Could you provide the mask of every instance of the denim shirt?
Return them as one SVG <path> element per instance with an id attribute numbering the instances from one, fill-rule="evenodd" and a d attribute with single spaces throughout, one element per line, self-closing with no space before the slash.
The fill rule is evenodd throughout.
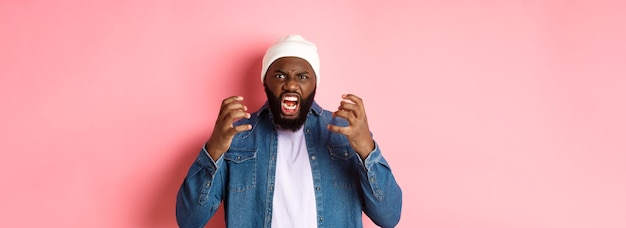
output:
<path id="1" fill-rule="evenodd" d="M 215 161 L 209 156 L 204 147 L 191 167 L 177 195 L 176 210 L 177 223 L 181 227 L 203 227 L 214 214 L 223 200 L 225 208 L 226 226 L 231 227 L 270 227 L 271 225 L 277 146 L 277 134 L 267 102 L 260 110 L 252 114 L 250 119 L 243 119 L 234 124 L 251 124 L 253 129 L 235 134 L 228 151 Z M 329 131 L 326 125 L 331 124 L 347 126 L 346 119 L 333 117 L 331 112 L 324 110 L 314 102 L 308 114 L 304 127 L 305 138 L 314 184 L 318 227 L 362 227 L 362 211 L 375 223 L 382 227 L 393 227 L 399 222 L 402 204 L 402 193 L 392 174 L 389 165 L 383 157 L 377 144 L 368 157 L 363 161 L 353 149 L 344 135 Z"/>

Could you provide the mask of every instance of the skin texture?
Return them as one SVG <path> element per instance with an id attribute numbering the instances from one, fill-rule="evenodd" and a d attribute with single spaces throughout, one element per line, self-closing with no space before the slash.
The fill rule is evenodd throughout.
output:
<path id="1" fill-rule="evenodd" d="M 310 107 L 304 107 L 303 100 L 314 97 L 316 86 L 316 75 L 309 63 L 303 59 L 295 57 L 282 57 L 273 62 L 268 69 L 264 82 L 269 98 L 281 98 L 275 94 L 290 94 L 299 96 L 300 103 L 295 115 L 276 114 L 274 110 L 280 110 L 280 107 L 271 107 L 274 116 L 275 122 L 280 123 L 280 119 L 293 120 L 306 115 L 299 115 L 308 113 Z M 343 127 L 328 124 L 328 130 L 342 134 L 346 136 L 354 149 L 364 160 L 375 147 L 369 128 L 362 99 L 352 94 L 344 94 L 337 110 L 333 114 L 333 116 L 346 119 L 350 125 Z M 207 150 L 215 161 L 228 150 L 235 134 L 239 132 L 250 130 L 252 126 L 248 124 L 244 125 L 233 126 L 234 122 L 242 118 L 251 118 L 247 108 L 243 103 L 243 96 L 232 96 L 223 100 L 217 120 L 212 134 L 206 145 Z"/>

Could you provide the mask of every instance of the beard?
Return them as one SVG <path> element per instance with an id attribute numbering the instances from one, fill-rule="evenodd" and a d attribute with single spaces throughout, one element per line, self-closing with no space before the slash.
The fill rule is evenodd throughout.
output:
<path id="1" fill-rule="evenodd" d="M 276 125 L 281 129 L 286 130 L 290 130 L 294 132 L 301 128 L 304 124 L 306 120 L 307 115 L 311 107 L 314 100 L 316 89 L 306 98 L 302 97 L 300 103 L 299 111 L 296 118 L 290 119 L 284 118 L 281 109 L 281 98 L 283 94 L 277 96 L 274 94 L 265 86 L 265 91 L 268 101 L 270 110 L 272 114 L 274 123 Z"/>

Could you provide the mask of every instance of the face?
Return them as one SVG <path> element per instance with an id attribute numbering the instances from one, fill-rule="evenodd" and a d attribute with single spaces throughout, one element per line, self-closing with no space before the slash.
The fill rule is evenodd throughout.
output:
<path id="1" fill-rule="evenodd" d="M 269 105 L 271 111 L 275 122 L 280 128 L 294 131 L 299 129 L 304 123 L 307 114 L 313 102 L 316 86 L 316 75 L 309 63 L 303 59 L 295 57 L 284 57 L 276 60 L 268 68 L 264 82 Z"/>

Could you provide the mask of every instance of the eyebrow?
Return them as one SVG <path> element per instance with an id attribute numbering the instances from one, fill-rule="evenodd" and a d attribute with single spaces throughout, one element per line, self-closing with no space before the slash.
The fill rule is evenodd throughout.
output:
<path id="1" fill-rule="evenodd" d="M 277 69 L 273 72 L 275 73 L 279 73 L 287 75 L 288 73 L 285 72 L 281 70 Z M 296 75 L 307 74 L 311 74 L 307 71 L 305 70 L 302 72 L 297 72 Z"/>

